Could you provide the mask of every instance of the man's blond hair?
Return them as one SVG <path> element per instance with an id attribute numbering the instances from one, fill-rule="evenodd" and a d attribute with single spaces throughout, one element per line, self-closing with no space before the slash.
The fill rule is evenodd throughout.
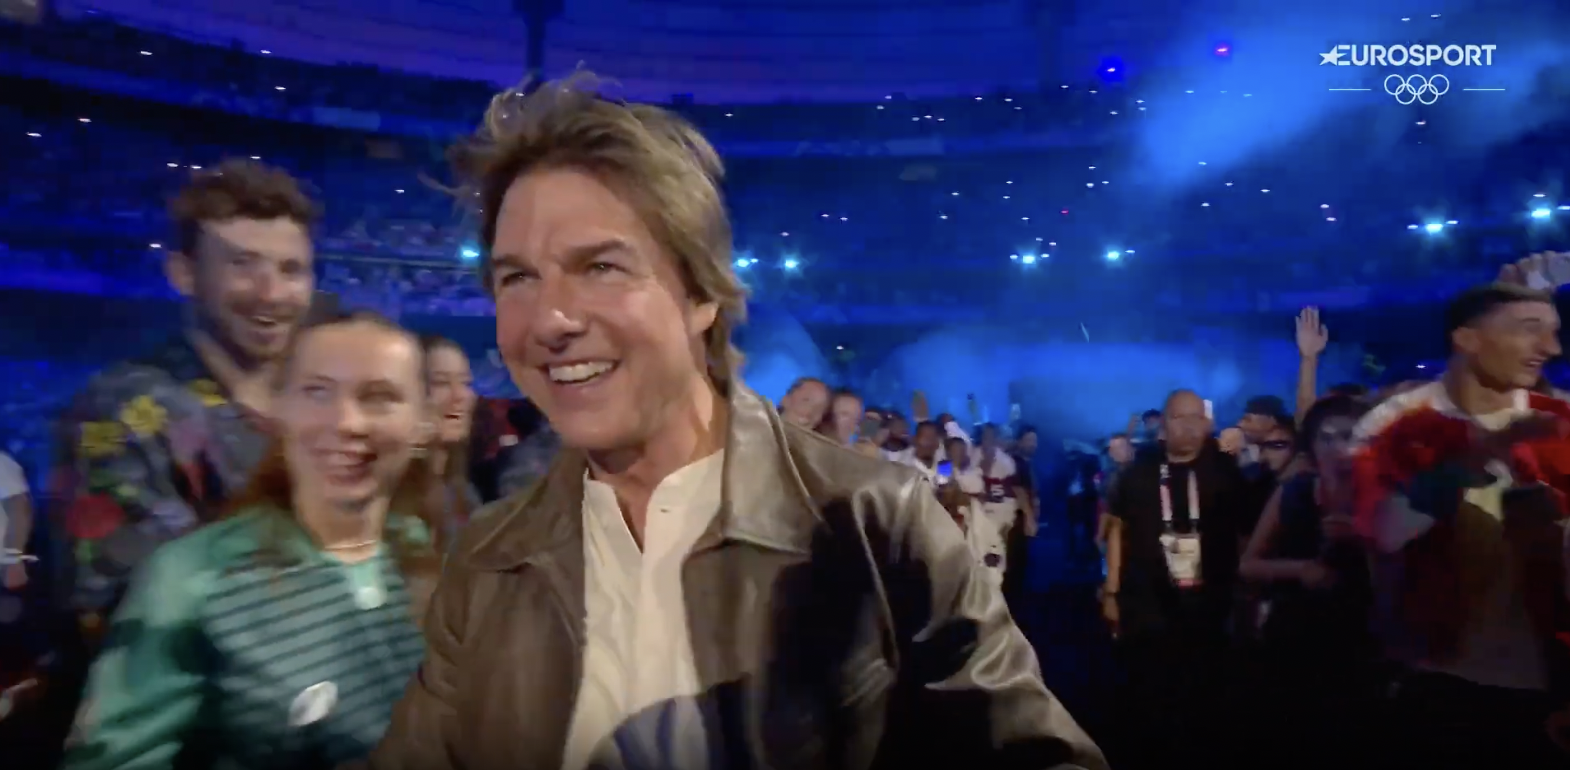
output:
<path id="1" fill-rule="evenodd" d="M 655 236 L 656 242 L 671 255 L 690 299 L 718 304 L 719 313 L 704 339 L 708 372 L 715 385 L 725 390 L 740 371 L 741 355 L 731 342 L 731 331 L 745 320 L 746 291 L 732 269 L 732 230 L 720 190 L 724 168 L 717 152 L 693 125 L 683 118 L 657 106 L 616 101 L 600 96 L 601 79 L 584 71 L 562 80 L 546 83 L 531 92 L 519 88 L 494 96 L 479 131 L 456 147 L 453 156 L 463 201 L 477 207 L 482 252 L 481 274 L 488 291 L 492 289 L 491 251 L 495 243 L 498 213 L 507 190 L 518 178 L 542 169 L 577 169 L 591 174 L 627 200 Z"/>

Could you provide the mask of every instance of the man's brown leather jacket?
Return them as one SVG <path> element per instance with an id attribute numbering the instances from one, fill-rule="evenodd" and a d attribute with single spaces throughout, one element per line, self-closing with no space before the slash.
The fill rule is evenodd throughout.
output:
<path id="1" fill-rule="evenodd" d="M 961 533 L 915 470 L 859 454 L 783 422 L 755 392 L 733 388 L 720 516 L 685 561 L 684 578 L 688 619 L 703 694 L 698 697 L 715 770 L 949 767 L 1105 770 L 1102 754 L 1044 685 L 1033 650 L 1011 619 L 999 592 L 980 577 Z M 580 452 L 564 451 L 544 481 L 474 517 L 451 557 L 426 619 L 427 656 L 370 763 L 377 770 L 552 770 L 559 768 L 583 666 L 585 603 L 581 504 L 586 460 Z"/>

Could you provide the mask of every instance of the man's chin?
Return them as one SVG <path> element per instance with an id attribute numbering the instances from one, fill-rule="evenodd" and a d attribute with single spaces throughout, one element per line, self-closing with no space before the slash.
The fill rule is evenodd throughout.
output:
<path id="1" fill-rule="evenodd" d="M 632 434 L 630 421 L 619 421 L 608 419 L 605 413 L 591 415 L 569 416 L 551 420 L 551 426 L 563 446 L 581 451 L 596 452 L 610 451 L 638 444 Z"/>
<path id="2" fill-rule="evenodd" d="M 261 339 L 254 335 L 242 333 L 232 337 L 228 346 L 231 353 L 258 364 L 278 360 L 288 354 L 291 335 L 281 335 L 276 339 Z"/>

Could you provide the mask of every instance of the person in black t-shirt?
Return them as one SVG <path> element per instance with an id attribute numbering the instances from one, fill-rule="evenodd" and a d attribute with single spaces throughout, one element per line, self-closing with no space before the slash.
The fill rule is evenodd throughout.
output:
<path id="1" fill-rule="evenodd" d="M 1168 396 L 1163 415 L 1166 440 L 1142 452 L 1119 477 L 1109 512 L 1108 573 L 1103 589 L 1103 612 L 1118 638 L 1129 689 L 1119 701 L 1139 756 L 1126 758 L 1125 768 L 1215 766 L 1226 720 L 1219 714 L 1226 679 L 1223 668 L 1227 644 L 1227 622 L 1237 581 L 1241 528 L 1249 498 L 1238 464 L 1208 437 L 1212 426 L 1199 395 L 1183 389 Z"/>
<path id="2" fill-rule="evenodd" d="M 1264 585 L 1266 600 L 1262 630 L 1264 655 L 1256 714 L 1262 726 L 1254 732 L 1271 754 L 1286 749 L 1277 767 L 1324 767 L 1358 751 L 1370 738 L 1357 732 L 1368 725 L 1370 703 L 1356 696 L 1365 691 L 1374 651 L 1368 623 L 1372 597 L 1366 553 L 1353 530 L 1351 516 L 1351 451 L 1354 427 L 1369 408 L 1361 401 L 1347 396 L 1331 396 L 1317 402 L 1304 416 L 1301 446 L 1312 468 L 1283 482 L 1272 497 L 1242 559 L 1240 571 L 1244 579 Z"/>

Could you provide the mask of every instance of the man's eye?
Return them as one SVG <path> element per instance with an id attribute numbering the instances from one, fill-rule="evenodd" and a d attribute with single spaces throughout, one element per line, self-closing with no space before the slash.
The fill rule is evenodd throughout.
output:
<path id="1" fill-rule="evenodd" d="M 620 270 L 619 266 L 613 263 L 602 261 L 590 263 L 589 268 L 590 272 L 599 273 L 603 273 Z"/>

